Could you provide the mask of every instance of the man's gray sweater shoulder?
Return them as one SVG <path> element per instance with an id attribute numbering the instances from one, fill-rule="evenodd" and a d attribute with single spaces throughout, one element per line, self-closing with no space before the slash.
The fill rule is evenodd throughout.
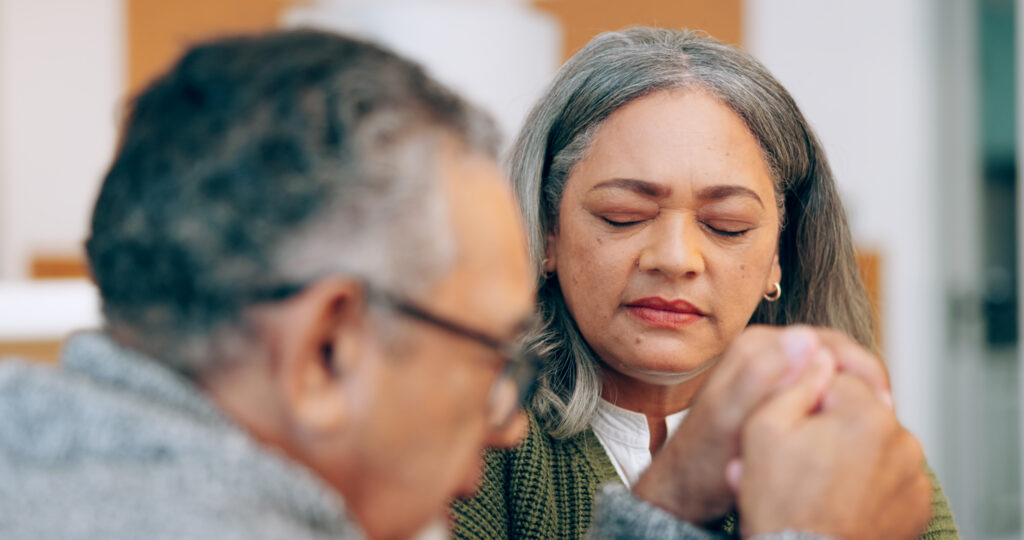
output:
<path id="1" fill-rule="evenodd" d="M 346 515 L 340 497 L 304 467 L 257 443 L 223 415 L 193 384 L 150 359 L 122 348 L 102 334 L 79 334 L 67 342 L 60 367 L 41 366 L 14 360 L 0 361 L 0 479 L 0 538 L 79 538 L 225 538 L 363 538 L 362 533 Z"/>

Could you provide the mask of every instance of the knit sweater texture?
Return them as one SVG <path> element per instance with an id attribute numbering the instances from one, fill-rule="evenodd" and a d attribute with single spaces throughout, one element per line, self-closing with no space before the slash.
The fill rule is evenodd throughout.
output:
<path id="1" fill-rule="evenodd" d="M 622 483 L 603 447 L 592 430 L 588 429 L 568 439 L 555 439 L 543 429 L 531 413 L 529 434 L 522 444 L 514 449 L 489 451 L 485 458 L 485 471 L 480 488 L 475 498 L 453 502 L 454 537 L 465 540 L 530 539 L 577 539 L 583 537 L 591 523 L 595 496 L 604 483 Z M 959 537 L 947 500 L 935 476 L 929 468 L 933 489 L 933 516 L 921 540 L 953 540 Z M 720 538 L 738 538 L 737 516 L 734 512 L 711 526 L 713 535 Z"/>
<path id="2" fill-rule="evenodd" d="M 258 443 L 224 415 L 199 389 L 154 360 L 123 348 L 101 333 L 76 334 L 65 346 L 60 367 L 54 368 L 5 359 L 0 362 L 0 496 L 0 539 L 223 539 L 227 540 L 365 538 L 338 494 L 304 466 Z"/>

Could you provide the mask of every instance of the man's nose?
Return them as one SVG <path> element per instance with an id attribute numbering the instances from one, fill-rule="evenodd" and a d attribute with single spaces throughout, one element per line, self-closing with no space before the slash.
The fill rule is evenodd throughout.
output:
<path id="1" fill-rule="evenodd" d="M 647 241 L 639 255 L 638 266 L 642 272 L 659 273 L 669 277 L 694 277 L 704 272 L 705 264 L 701 248 L 702 234 L 699 223 L 687 213 L 671 213 L 665 212 L 653 225 L 647 236 Z"/>

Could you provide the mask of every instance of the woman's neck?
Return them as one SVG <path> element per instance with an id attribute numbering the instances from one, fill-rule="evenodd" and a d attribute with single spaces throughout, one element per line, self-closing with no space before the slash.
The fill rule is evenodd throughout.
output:
<path id="1" fill-rule="evenodd" d="M 650 436 L 650 449 L 652 456 L 661 448 L 667 437 L 666 417 L 689 408 L 696 393 L 701 387 L 710 373 L 706 372 L 684 382 L 674 385 L 657 385 L 628 377 L 610 369 L 604 369 L 602 375 L 602 398 L 620 408 L 644 414 L 647 419 Z"/>

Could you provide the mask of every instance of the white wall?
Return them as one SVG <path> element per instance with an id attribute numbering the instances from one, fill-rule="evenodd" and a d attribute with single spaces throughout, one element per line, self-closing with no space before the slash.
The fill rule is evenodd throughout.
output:
<path id="1" fill-rule="evenodd" d="M 527 0 L 313 0 L 309 5 L 292 9 L 284 17 L 286 26 L 312 26 L 361 36 L 382 44 L 422 64 L 436 78 L 494 115 L 508 142 L 518 131 L 530 108 L 550 82 L 562 60 L 562 31 L 557 21 L 532 7 Z"/>
<path id="2" fill-rule="evenodd" d="M 0 281 L 0 306 L 18 306 L 18 309 L 0 309 L 0 341 L 62 340 L 71 332 L 80 330 L 98 328 L 101 324 L 100 302 L 96 288 L 91 282 L 83 279 L 46 280 Z"/>
<path id="3" fill-rule="evenodd" d="M 114 149 L 124 74 L 124 39 L 122 0 L 0 0 L 0 279 L 25 278 L 31 256 L 40 251 L 68 252 L 79 249 L 87 230 L 89 213 L 98 185 Z"/>
<path id="4" fill-rule="evenodd" d="M 747 0 L 744 6 L 745 44 L 788 88 L 823 141 L 840 185 L 858 244 L 881 251 L 883 258 L 882 278 L 884 355 L 890 368 L 899 417 L 921 441 L 931 461 L 941 473 L 943 465 L 939 412 L 939 393 L 944 354 L 944 315 L 946 307 L 942 278 L 943 248 L 940 230 L 939 140 L 936 135 L 938 69 L 934 42 L 937 4 L 928 0 Z"/>

